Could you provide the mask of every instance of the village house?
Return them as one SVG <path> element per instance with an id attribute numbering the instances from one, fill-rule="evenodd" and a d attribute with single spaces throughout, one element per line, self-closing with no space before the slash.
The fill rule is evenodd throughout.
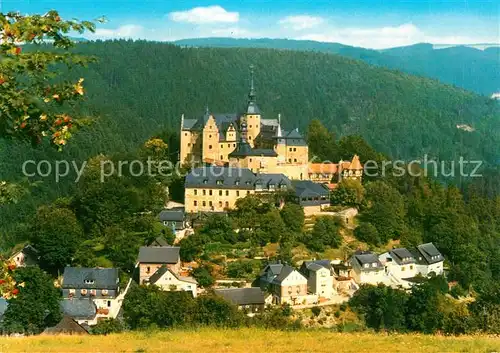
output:
<path id="1" fill-rule="evenodd" d="M 66 267 L 64 271 L 62 284 L 61 286 L 63 299 L 61 303 L 61 307 L 64 314 L 66 314 L 82 324 L 94 325 L 101 319 L 112 318 L 116 318 L 121 307 L 126 291 L 120 292 L 118 269 L 114 268 L 88 268 Z"/>
<path id="2" fill-rule="evenodd" d="M 273 296 L 273 303 L 278 304 L 283 304 L 287 303 L 293 305 L 305 304 L 310 300 L 307 289 L 307 278 L 302 275 L 299 271 L 288 265 L 284 265 L 281 269 L 280 273 L 274 278 L 270 286 L 270 291 Z"/>
<path id="3" fill-rule="evenodd" d="M 41 334 L 48 335 L 58 335 L 62 334 L 67 335 L 89 335 L 88 326 L 84 324 L 80 324 L 75 320 L 71 317 L 67 315 L 63 315 L 63 316 L 60 322 L 54 326 L 46 328 Z"/>
<path id="4" fill-rule="evenodd" d="M 175 273 L 180 273 L 181 267 L 179 251 L 180 251 L 180 247 L 166 246 L 151 246 L 149 247 L 141 247 L 139 250 L 138 262 L 139 270 L 139 283 L 143 284 L 148 281 L 153 274 L 160 268 L 164 266 L 170 269 Z"/>
<path id="5" fill-rule="evenodd" d="M 418 273 L 424 276 L 436 276 L 443 275 L 444 271 L 443 265 L 444 263 L 444 257 L 434 245 L 433 243 L 427 243 L 419 245 L 414 249 L 412 249 L 412 253 L 416 260 L 416 267 Z"/>
<path id="6" fill-rule="evenodd" d="M 214 290 L 215 294 L 220 296 L 229 302 L 237 306 L 241 310 L 250 315 L 263 312 L 266 306 L 270 302 L 266 302 L 266 297 L 264 292 L 260 288 L 256 287 L 252 287 L 248 288 L 240 288 L 218 289 Z"/>
<path id="7" fill-rule="evenodd" d="M 186 221 L 185 216 L 184 208 L 177 208 L 173 209 L 166 209 L 161 211 L 159 215 L 159 220 L 165 227 L 169 227 L 175 235 L 178 232 L 182 231 L 188 227 L 188 225 Z"/>
<path id="8" fill-rule="evenodd" d="M 334 294 L 333 282 L 334 280 L 334 272 L 330 260 L 317 260 L 313 261 L 304 261 L 299 271 L 307 278 L 308 288 L 310 293 L 318 295 L 320 300 L 330 300 Z"/>
<path id="9" fill-rule="evenodd" d="M 261 272 L 259 275 L 259 284 L 261 289 L 265 291 L 269 290 L 271 285 L 274 280 L 280 273 L 284 266 L 283 264 L 279 263 L 274 263 L 266 265 L 266 266 Z"/>
<path id="10" fill-rule="evenodd" d="M 321 210 L 330 205 L 330 191 L 327 186 L 321 184 L 306 180 L 307 181 L 292 181 L 292 184 L 295 191 L 295 196 L 297 201 L 303 208 L 306 216 L 321 212 Z"/>
<path id="11" fill-rule="evenodd" d="M 380 261 L 384 267 L 386 275 L 391 284 L 396 286 L 400 285 L 406 288 L 410 288 L 413 282 L 408 280 L 413 278 L 417 273 L 416 261 L 412 253 L 405 248 L 396 248 L 384 253 L 379 256 Z"/>
<path id="12" fill-rule="evenodd" d="M 31 245 L 27 244 L 21 249 L 14 252 L 9 258 L 9 262 L 13 262 L 17 267 L 33 266 L 38 264 L 39 254 L 37 250 Z"/>
<path id="13" fill-rule="evenodd" d="M 357 250 L 350 260 L 350 264 L 352 267 L 352 271 L 351 271 L 353 279 L 359 284 L 365 284 L 363 283 L 372 284 L 385 283 L 386 281 L 385 271 L 384 267 L 377 257 L 377 255 L 369 251 L 365 251 Z"/>
<path id="14" fill-rule="evenodd" d="M 194 278 L 187 276 L 183 276 L 179 275 L 170 268 L 165 265 L 157 270 L 149 279 L 145 280 L 145 283 L 152 285 L 156 285 L 165 291 L 186 291 L 190 292 L 195 298 L 197 295 L 197 287 L 198 283 Z"/>

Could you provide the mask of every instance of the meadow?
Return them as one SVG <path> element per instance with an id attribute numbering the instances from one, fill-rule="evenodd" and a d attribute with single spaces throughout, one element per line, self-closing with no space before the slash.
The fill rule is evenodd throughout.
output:
<path id="1" fill-rule="evenodd" d="M 226 352 L 237 353 L 250 352 L 254 353 L 261 352 L 316 352 L 354 352 L 358 353 L 397 352 L 423 352 L 427 353 L 438 352 L 500 352 L 500 337 L 478 335 L 453 337 L 410 334 L 406 335 L 394 334 L 344 333 L 311 330 L 293 331 L 282 331 L 251 328 L 229 330 L 204 328 L 193 330 L 174 330 L 150 332 L 132 332 L 102 336 L 72 336 L 66 335 L 50 336 L 46 335 L 26 337 L 0 337 L 0 352 L 69 352 L 73 353 L 104 352 L 180 352 L 213 353 Z"/>

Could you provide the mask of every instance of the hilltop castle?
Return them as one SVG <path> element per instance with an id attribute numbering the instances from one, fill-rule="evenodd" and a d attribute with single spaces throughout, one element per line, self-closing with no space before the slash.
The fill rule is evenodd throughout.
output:
<path id="1" fill-rule="evenodd" d="M 302 134 L 296 129 L 287 131 L 282 128 L 280 115 L 275 119 L 264 119 L 257 104 L 253 75 L 253 70 L 251 70 L 251 81 L 247 104 L 243 113 L 228 113 L 220 114 L 212 113 L 207 109 L 203 116 L 195 119 L 181 118 L 180 151 L 180 163 L 199 165 L 207 164 L 237 168 L 246 168 L 257 174 L 282 174 L 293 180 L 309 180 L 329 184 L 333 187 L 343 177 L 347 177 L 361 180 L 362 174 L 362 165 L 356 155 L 351 162 L 342 162 L 338 164 L 326 163 L 309 163 L 309 155 L 308 146 Z"/>

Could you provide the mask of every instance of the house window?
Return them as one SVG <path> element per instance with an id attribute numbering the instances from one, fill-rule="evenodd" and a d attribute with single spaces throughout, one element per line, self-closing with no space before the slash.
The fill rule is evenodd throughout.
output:
<path id="1" fill-rule="evenodd" d="M 197 205 L 197 201 L 195 199 L 194 204 L 195 208 Z"/>
<path id="2" fill-rule="evenodd" d="M 252 128 L 252 125 L 250 125 L 249 128 Z"/>
<path id="3" fill-rule="evenodd" d="M 240 196 L 240 192 L 238 191 L 236 191 L 236 196 Z"/>
<path id="4" fill-rule="evenodd" d="M 297 159 L 294 159 L 294 162 L 297 162 Z"/>
<path id="5" fill-rule="evenodd" d="M 250 157 L 249 161 L 252 162 L 252 159 Z"/>
<path id="6" fill-rule="evenodd" d="M 236 144 L 233 144 L 233 147 L 236 147 Z"/>
<path id="7" fill-rule="evenodd" d="M 289 151 L 292 152 L 292 148 L 289 148 Z"/>
<path id="8" fill-rule="evenodd" d="M 206 205 L 206 201 L 203 201 L 202 204 L 203 207 L 207 206 Z"/>
<path id="9" fill-rule="evenodd" d="M 228 148 L 232 147 L 231 146 L 231 144 L 228 144 Z"/>
<path id="10" fill-rule="evenodd" d="M 406 270 L 405 266 L 402 266 L 401 271 L 405 271 Z"/>
<path id="11" fill-rule="evenodd" d="M 196 197 L 197 193 L 197 189 L 194 189 L 194 194 Z"/>
<path id="12" fill-rule="evenodd" d="M 148 266 L 146 269 L 146 273 L 149 274 L 151 272 L 151 268 Z"/>
<path id="13" fill-rule="evenodd" d="M 251 140 L 252 138 L 252 136 L 248 136 L 248 139 Z"/>
<path id="14" fill-rule="evenodd" d="M 247 195 L 251 194 L 250 193 L 250 191 L 247 191 Z"/>
<path id="15" fill-rule="evenodd" d="M 409 266 L 410 270 L 413 270 L 414 266 L 413 268 L 413 265 L 411 265 Z"/>
<path id="16" fill-rule="evenodd" d="M 210 148 L 208 149 L 212 149 L 212 145 L 207 146 Z"/>
<path id="17" fill-rule="evenodd" d="M 190 147 L 191 145 L 191 143 L 188 143 L 187 146 Z"/>
<path id="18" fill-rule="evenodd" d="M 223 155 L 221 155 L 220 158 L 222 161 L 224 159 Z"/>
<path id="19" fill-rule="evenodd" d="M 210 133 L 209 138 L 212 138 L 212 135 Z"/>
<path id="20" fill-rule="evenodd" d="M 107 302 L 107 307 L 111 307 L 111 302 L 109 299 Z"/>
<path id="21" fill-rule="evenodd" d="M 290 157 L 289 162 L 290 163 L 292 163 L 292 159 Z"/>

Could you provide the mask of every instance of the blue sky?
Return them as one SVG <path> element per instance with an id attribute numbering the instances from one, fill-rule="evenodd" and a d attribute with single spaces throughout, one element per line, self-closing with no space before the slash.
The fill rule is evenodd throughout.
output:
<path id="1" fill-rule="evenodd" d="M 63 17 L 75 17 L 79 19 L 93 19 L 105 15 L 107 23 L 99 25 L 96 33 L 86 37 L 91 38 L 128 38 L 167 41 L 186 38 L 201 37 L 276 38 L 307 39 L 340 43 L 371 48 L 386 48 L 423 42 L 446 44 L 500 43 L 500 0 L 426 0 L 391 1 L 387 0 L 318 0 L 314 1 L 304 0 L 295 1 L 273 0 L 232 0 L 194 1 L 172 0 L 0 0 L 3 4 L 3 11 L 15 10 L 24 13 L 42 13 L 51 9 L 57 9 Z"/>

